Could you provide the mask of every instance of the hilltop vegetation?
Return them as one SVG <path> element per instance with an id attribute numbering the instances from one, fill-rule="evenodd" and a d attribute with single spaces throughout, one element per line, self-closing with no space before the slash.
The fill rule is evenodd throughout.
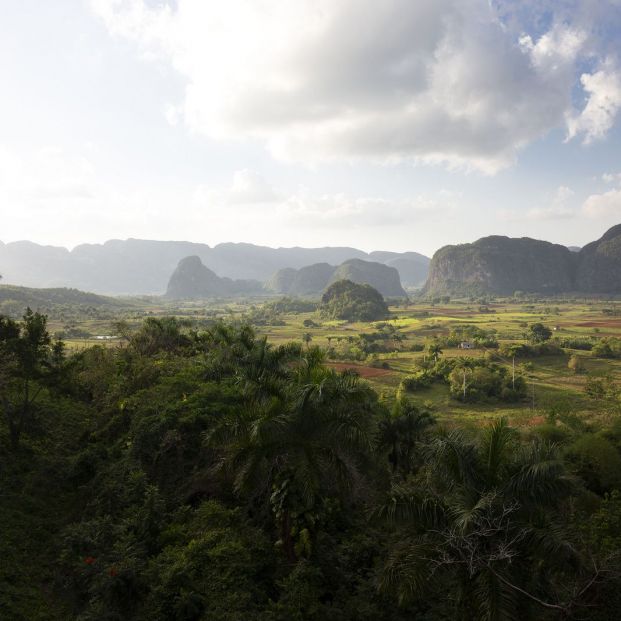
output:
<path id="1" fill-rule="evenodd" d="M 321 299 L 321 303 L 319 307 L 320 313 L 325 317 L 332 319 L 338 319 L 350 321 L 374 321 L 387 318 L 389 314 L 388 308 L 381 294 L 375 289 L 369 285 L 355 283 L 349 280 L 339 280 L 328 287 Z"/>
<path id="2" fill-rule="evenodd" d="M 471 244 L 444 247 L 437 251 L 432 259 L 428 280 L 423 291 L 429 295 L 479 295 L 487 293 L 510 295 L 516 291 L 532 292 L 542 294 L 577 292 L 613 294 L 621 292 L 621 225 L 612 228 L 599 240 L 588 245 L 576 252 L 562 246 L 527 238 L 515 239 L 497 236 L 483 238 Z"/>
<path id="3" fill-rule="evenodd" d="M 29 307 L 47 313 L 57 312 L 64 309 L 73 314 L 87 311 L 89 309 L 100 309 L 110 311 L 117 311 L 124 308 L 129 308 L 134 305 L 131 301 L 102 296 L 73 289 L 64 288 L 44 289 L 36 289 L 6 285 L 0 285 L 0 314 L 16 317 L 21 316 L 24 308 Z"/>

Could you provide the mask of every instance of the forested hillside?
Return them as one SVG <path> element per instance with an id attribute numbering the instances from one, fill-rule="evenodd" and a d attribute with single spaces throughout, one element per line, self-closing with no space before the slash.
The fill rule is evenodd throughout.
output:
<path id="1" fill-rule="evenodd" d="M 430 295 L 447 294 L 461 296 L 487 294 L 510 295 L 517 291 L 544 294 L 579 292 L 593 294 L 621 294 L 621 224 L 608 230 L 601 238 L 579 249 L 528 238 L 511 238 L 504 236 L 491 236 L 482 238 L 473 243 L 447 246 L 443 247 L 434 254 L 424 292 Z"/>
<path id="2" fill-rule="evenodd" d="M 149 318 L 118 347 L 91 347 L 71 354 L 49 336 L 45 317 L 28 311 L 21 322 L 0 318 L 0 392 L 3 420 L 0 430 L 0 607 L 3 619 L 28 620 L 106 619 L 393 621 L 416 619 L 613 619 L 621 602 L 621 498 L 618 491 L 621 436 L 617 417 L 603 419 L 598 428 L 588 428 L 566 413 L 555 413 L 546 429 L 518 432 L 501 417 L 482 428 L 438 425 L 431 410 L 399 393 L 394 399 L 378 395 L 355 374 L 327 368 L 321 348 L 295 342 L 273 345 L 242 323 L 216 322 L 202 332 L 184 328 L 175 318 Z"/>

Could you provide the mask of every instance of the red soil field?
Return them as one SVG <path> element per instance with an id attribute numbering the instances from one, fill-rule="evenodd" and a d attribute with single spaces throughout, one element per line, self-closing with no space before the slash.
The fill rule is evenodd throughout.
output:
<path id="1" fill-rule="evenodd" d="M 582 322 L 574 325 L 584 327 L 596 327 L 600 328 L 604 327 L 611 328 L 621 328 L 621 319 L 616 319 L 618 320 L 598 321 Z"/>

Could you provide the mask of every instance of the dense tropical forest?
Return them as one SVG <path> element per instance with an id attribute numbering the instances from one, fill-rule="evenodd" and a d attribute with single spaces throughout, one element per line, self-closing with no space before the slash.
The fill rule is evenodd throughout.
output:
<path id="1" fill-rule="evenodd" d="M 613 619 L 621 604 L 621 496 L 619 492 L 621 421 L 615 416 L 587 425 L 571 408 L 549 408 L 546 424 L 533 430 L 513 428 L 502 415 L 478 427 L 437 420 L 433 410 L 406 390 L 381 395 L 351 370 L 340 371 L 326 364 L 326 350 L 306 341 L 272 343 L 240 319 L 217 320 L 203 327 L 192 327 L 173 317 L 148 317 L 137 330 L 119 324 L 120 343 L 71 350 L 51 334 L 45 315 L 28 310 L 21 320 L 0 317 L 0 404 L 4 421 L 0 431 L 0 608 L 3 620 L 160 620 L 354 621 L 470 619 Z M 425 370 L 435 374 L 443 363 L 436 344 Z M 508 377 L 489 366 L 478 371 L 498 380 L 508 391 Z M 449 367 L 445 374 L 459 395 L 459 376 Z"/>

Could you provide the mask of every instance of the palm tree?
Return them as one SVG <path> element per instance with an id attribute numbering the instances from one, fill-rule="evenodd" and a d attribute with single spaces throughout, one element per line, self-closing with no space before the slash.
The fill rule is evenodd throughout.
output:
<path id="1" fill-rule="evenodd" d="M 224 416 L 222 422 L 207 438 L 213 447 L 222 449 L 221 467 L 230 475 L 235 492 L 255 502 L 269 503 L 286 557 L 292 563 L 308 550 L 311 534 L 308 522 L 313 520 L 322 499 L 327 496 L 343 496 L 358 488 L 363 476 L 365 460 L 370 455 L 374 438 L 374 393 L 351 372 L 338 373 L 322 365 L 322 352 L 317 348 L 308 348 L 290 368 L 287 377 L 271 374 L 267 390 L 262 377 L 247 379 L 246 402 L 243 406 Z"/>
<path id="2" fill-rule="evenodd" d="M 382 580 L 383 588 L 396 591 L 401 601 L 419 595 L 447 579 L 458 586 L 455 618 L 492 620 L 529 618 L 528 609 L 534 604 L 561 612 L 563 606 L 545 600 L 552 560 L 559 563 L 576 558 L 554 522 L 554 512 L 571 491 L 571 482 L 554 447 L 539 443 L 522 446 L 505 419 L 500 419 L 487 429 L 479 443 L 469 443 L 460 432 L 444 433 L 429 446 L 425 475 L 416 487 L 399 486 L 393 489 L 390 501 L 380 510 L 390 519 L 405 523 L 408 528 L 399 532 L 400 541 L 393 548 L 386 563 Z"/>
<path id="3" fill-rule="evenodd" d="M 432 357 L 437 362 L 438 358 L 443 352 L 442 348 L 438 342 L 432 342 L 427 345 L 426 351 L 428 355 Z"/>
<path id="4" fill-rule="evenodd" d="M 421 410 L 403 397 L 396 401 L 391 413 L 379 422 L 379 448 L 387 452 L 388 458 L 393 474 L 399 472 L 402 476 L 407 476 L 412 472 L 414 464 L 414 450 L 425 432 L 435 421 L 431 413 L 425 410 Z"/>

